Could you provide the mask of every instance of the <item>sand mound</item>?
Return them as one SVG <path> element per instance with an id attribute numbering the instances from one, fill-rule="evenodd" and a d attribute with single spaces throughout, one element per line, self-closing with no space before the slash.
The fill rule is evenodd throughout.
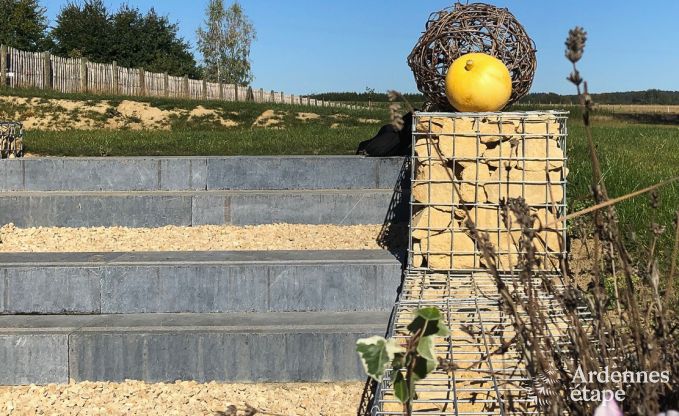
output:
<path id="1" fill-rule="evenodd" d="M 296 118 L 302 121 L 315 120 L 320 118 L 320 115 L 313 113 L 298 112 Z"/>
<path id="2" fill-rule="evenodd" d="M 375 124 L 380 123 L 380 120 L 376 119 L 368 118 L 358 118 L 358 120 L 360 123 L 371 124 Z"/>
<path id="3" fill-rule="evenodd" d="M 261 114 L 256 119 L 252 126 L 255 127 L 283 128 L 283 118 L 287 113 L 282 111 L 266 110 Z"/>
<path id="4" fill-rule="evenodd" d="M 208 119 L 218 121 L 222 126 L 227 127 L 234 127 L 240 124 L 230 119 L 225 119 L 221 116 L 214 110 L 206 108 L 202 106 L 198 106 L 192 110 L 188 113 L 189 119 Z"/>

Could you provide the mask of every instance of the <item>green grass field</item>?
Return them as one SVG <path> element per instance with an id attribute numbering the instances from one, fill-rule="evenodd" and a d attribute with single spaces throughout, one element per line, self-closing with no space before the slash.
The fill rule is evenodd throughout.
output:
<path id="1" fill-rule="evenodd" d="M 238 127 L 225 127 L 212 118 L 189 118 L 185 115 L 170 116 L 168 130 L 97 129 L 93 130 L 71 129 L 60 131 L 31 129 L 25 133 L 25 152 L 41 155 L 62 156 L 129 156 L 168 155 L 219 155 L 310 154 L 353 154 L 358 143 L 373 136 L 381 125 L 388 122 L 388 111 L 384 109 L 361 109 L 353 110 L 342 108 L 282 105 L 264 103 L 201 101 L 151 98 L 134 98 L 134 101 L 142 102 L 164 111 L 190 110 L 200 106 L 214 111 L 225 119 L 237 123 Z M 103 122 L 107 115 L 75 111 L 65 112 L 53 104 L 48 104 L 51 99 L 79 100 L 94 105 L 103 100 L 114 109 L 123 99 L 119 97 L 112 97 L 77 94 L 62 94 L 54 92 L 15 90 L 0 90 L 0 96 L 9 95 L 16 97 L 36 98 L 44 104 L 33 106 L 0 102 L 0 119 L 21 116 L 50 116 L 58 112 L 69 121 L 88 118 Z M 252 127 L 255 121 L 266 109 L 283 113 L 282 128 Z M 316 113 L 318 118 L 304 121 L 297 118 L 297 113 Z"/>

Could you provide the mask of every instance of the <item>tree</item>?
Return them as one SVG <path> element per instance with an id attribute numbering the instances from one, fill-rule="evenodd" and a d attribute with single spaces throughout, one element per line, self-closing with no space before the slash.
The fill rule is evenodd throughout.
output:
<path id="1" fill-rule="evenodd" d="M 124 4 L 113 14 L 109 13 L 101 0 L 86 0 L 82 5 L 71 2 L 62 8 L 57 18 L 57 24 L 52 33 L 55 45 L 53 53 L 75 57 L 85 57 L 93 61 L 105 63 L 116 61 L 120 66 L 136 68 L 142 67 L 149 72 L 167 72 L 172 75 L 197 77 L 199 73 L 195 60 L 190 50 L 190 45 L 178 36 L 178 25 L 171 23 L 167 17 L 158 15 L 152 7 L 145 15 L 138 9 Z"/>
<path id="2" fill-rule="evenodd" d="M 0 0 L 0 43 L 24 50 L 33 51 L 39 51 L 47 47 L 47 38 L 45 33 L 47 26 L 46 9 L 40 6 L 37 0 Z"/>
<path id="3" fill-rule="evenodd" d="M 112 27 L 111 33 L 114 40 L 110 56 L 117 61 L 119 65 L 131 67 L 143 67 L 150 72 L 167 72 L 172 75 L 181 76 L 186 75 L 196 77 L 200 75 L 194 58 L 190 51 L 190 45 L 178 36 L 178 25 L 170 23 L 167 17 L 158 15 L 152 7 L 145 16 L 137 9 L 124 5 L 111 17 Z"/>
<path id="4" fill-rule="evenodd" d="M 56 24 L 51 33 L 54 43 L 53 53 L 72 57 L 85 57 L 96 62 L 107 62 L 112 60 L 110 54 L 112 41 L 110 16 L 102 0 L 86 0 L 82 5 L 72 2 L 67 3 L 60 11 L 56 19 Z"/>
<path id="5" fill-rule="evenodd" d="M 207 80 L 234 84 L 245 85 L 249 84 L 253 79 L 249 57 L 251 44 L 257 36 L 252 24 L 244 13 L 240 4 L 236 1 L 230 7 L 225 8 L 223 0 L 210 0 L 206 12 L 205 28 L 201 27 L 197 30 L 198 40 L 198 48 L 204 59 L 204 75 Z"/>

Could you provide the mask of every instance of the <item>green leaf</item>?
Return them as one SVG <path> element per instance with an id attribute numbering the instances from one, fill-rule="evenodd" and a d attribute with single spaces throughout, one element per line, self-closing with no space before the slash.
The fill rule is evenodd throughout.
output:
<path id="1" fill-rule="evenodd" d="M 394 394 L 398 400 L 402 403 L 406 403 L 410 397 L 408 385 L 401 371 L 397 372 L 393 382 Z"/>
<path id="2" fill-rule="evenodd" d="M 427 320 L 421 317 L 417 316 L 407 327 L 407 328 L 411 333 L 415 333 L 418 330 L 424 328 L 427 324 Z"/>
<path id="3" fill-rule="evenodd" d="M 412 322 L 408 325 L 408 329 L 412 334 L 422 329 L 422 336 L 427 336 L 435 334 L 441 336 L 446 336 L 450 333 L 447 327 L 442 321 L 442 316 L 437 307 L 429 307 L 427 308 L 421 308 L 415 312 L 415 317 Z"/>
<path id="4" fill-rule="evenodd" d="M 413 377 L 414 381 L 420 380 L 426 378 L 427 375 L 436 369 L 437 361 L 433 360 L 428 360 L 422 357 L 416 357 L 415 364 L 413 368 Z"/>
<path id="5" fill-rule="evenodd" d="M 405 354 L 403 353 L 396 353 L 394 358 L 392 361 L 391 367 L 395 370 L 397 370 L 401 369 L 405 367 Z"/>
<path id="6" fill-rule="evenodd" d="M 419 309 L 416 311 L 416 315 L 423 318 L 424 319 L 429 321 L 440 320 L 442 316 L 438 308 L 434 307 L 426 307 L 428 308 L 423 308 Z"/>
<path id="7" fill-rule="evenodd" d="M 426 336 L 419 339 L 417 349 L 417 353 L 423 358 L 427 360 L 436 360 L 436 356 L 434 346 L 435 348 L 435 344 L 433 336 Z"/>
<path id="8" fill-rule="evenodd" d="M 443 337 L 447 337 L 450 333 L 448 326 L 440 320 L 438 321 L 437 322 L 437 331 L 435 335 Z"/>
<path id="9" fill-rule="evenodd" d="M 369 338 L 365 338 L 357 340 L 356 349 L 361 359 L 365 371 L 367 375 L 379 382 L 382 380 L 385 371 L 390 363 L 394 360 L 395 354 L 403 352 L 403 348 L 397 345 L 394 339 L 387 340 L 383 337 L 378 336 L 374 336 Z"/>

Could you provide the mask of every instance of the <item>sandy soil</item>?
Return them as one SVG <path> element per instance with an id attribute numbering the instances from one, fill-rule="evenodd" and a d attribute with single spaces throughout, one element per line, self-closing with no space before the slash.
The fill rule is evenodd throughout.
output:
<path id="1" fill-rule="evenodd" d="M 314 120 L 319 119 L 321 116 L 315 113 L 299 112 L 298 111 L 296 118 L 303 121 Z"/>
<path id="2" fill-rule="evenodd" d="M 257 118 L 253 123 L 253 127 L 265 127 L 282 128 L 283 118 L 286 113 L 281 111 L 267 110 L 261 114 Z"/>
<path id="3" fill-rule="evenodd" d="M 13 119 L 21 121 L 26 129 L 49 130 L 88 129 L 118 129 L 125 128 L 135 130 L 149 129 L 158 130 L 169 130 L 172 117 L 186 117 L 190 119 L 199 119 L 204 118 L 215 121 L 226 127 L 234 127 L 240 125 L 236 122 L 221 116 L 217 111 L 206 108 L 200 105 L 191 110 L 182 109 L 170 110 L 164 110 L 153 106 L 148 103 L 129 100 L 123 100 L 117 106 L 106 100 L 96 101 L 85 101 L 58 99 L 47 99 L 1 96 L 0 102 L 12 105 L 17 108 L 13 114 L 4 114 L 0 111 L 0 117 Z"/>
<path id="4" fill-rule="evenodd" d="M 0 227 L 0 252 L 69 252 L 94 251 L 99 252 L 122 251 L 195 251 L 240 250 L 296 250 L 329 249 L 376 249 L 381 248 L 377 241 L 382 225 L 360 225 L 348 226 L 292 224 L 272 224 L 252 226 L 221 226 L 211 225 L 192 227 L 169 226 L 154 228 L 98 227 L 86 228 L 60 228 L 56 227 L 18 228 L 11 224 Z M 391 247 L 404 245 L 407 237 L 407 230 L 402 230 L 388 241 Z"/>
<path id="5" fill-rule="evenodd" d="M 183 415 L 227 415 L 231 416 L 258 415 L 311 415 L 315 416 L 332 415 L 356 415 L 364 383 L 288 383 L 266 384 L 223 384 L 214 382 L 203 384 L 194 382 L 160 383 L 148 384 L 136 381 L 120 383 L 86 382 L 63 385 L 0 387 L 0 415 Z M 257 412 L 248 411 L 248 405 Z"/>

